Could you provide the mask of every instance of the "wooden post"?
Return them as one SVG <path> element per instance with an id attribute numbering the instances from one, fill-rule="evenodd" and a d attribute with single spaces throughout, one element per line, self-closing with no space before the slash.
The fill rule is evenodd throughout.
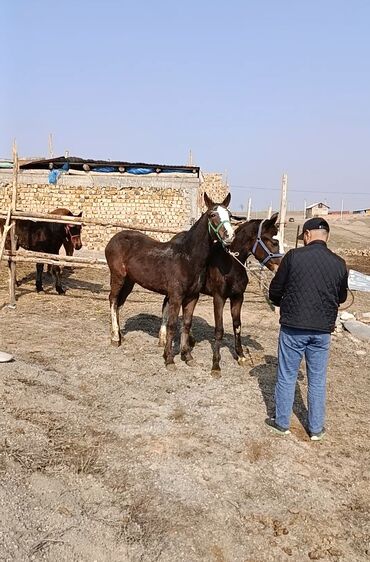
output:
<path id="1" fill-rule="evenodd" d="M 272 205 L 271 203 L 268 209 L 267 215 L 267 219 L 270 219 L 271 218 L 272 210 Z"/>
<path id="2" fill-rule="evenodd" d="M 11 206 L 9 206 L 9 208 L 5 222 L 4 227 L 3 233 L 0 244 L 0 259 L 1 261 L 4 252 L 6 241 L 7 236 L 9 231 L 12 227 L 13 226 L 10 222 L 11 216 Z"/>
<path id="3" fill-rule="evenodd" d="M 54 154 L 53 147 L 53 137 L 52 133 L 49 133 L 48 142 L 48 153 L 49 158 L 53 158 Z"/>
<path id="4" fill-rule="evenodd" d="M 250 197 L 248 200 L 247 217 L 247 221 L 249 221 L 251 216 L 251 206 L 252 200 Z"/>
<path id="5" fill-rule="evenodd" d="M 300 225 L 298 225 L 297 228 L 296 236 L 295 247 L 296 249 L 298 246 L 298 237 L 300 233 Z"/>
<path id="6" fill-rule="evenodd" d="M 286 217 L 287 205 L 287 197 L 288 177 L 286 173 L 284 173 L 282 179 L 281 197 L 280 206 L 279 220 L 280 224 L 279 229 L 279 234 L 280 252 L 284 254 L 284 237 Z"/>
<path id="7" fill-rule="evenodd" d="M 13 184 L 12 188 L 11 209 L 11 213 L 16 210 L 17 195 L 18 179 L 18 156 L 16 142 L 14 139 L 13 146 Z M 15 308 L 16 304 L 15 288 L 16 286 L 16 263 L 11 259 L 9 268 L 10 276 L 9 282 L 10 302 L 10 306 Z M 16 235 L 15 231 L 16 225 L 16 220 L 12 218 L 11 223 L 12 227 L 10 231 L 11 251 L 13 255 L 16 251 Z"/>
<path id="8" fill-rule="evenodd" d="M 344 201 L 342 198 L 341 207 L 341 213 L 340 218 L 342 222 L 343 220 L 343 215 L 344 205 Z"/>
<path id="9" fill-rule="evenodd" d="M 306 218 L 306 200 L 304 200 L 304 207 L 303 216 L 303 220 L 307 219 Z"/>

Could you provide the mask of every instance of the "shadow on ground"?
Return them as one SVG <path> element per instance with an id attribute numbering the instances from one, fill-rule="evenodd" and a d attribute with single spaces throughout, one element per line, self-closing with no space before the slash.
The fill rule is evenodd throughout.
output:
<path id="1" fill-rule="evenodd" d="M 266 406 L 266 412 L 269 417 L 275 415 L 274 395 L 276 379 L 277 357 L 269 355 L 264 355 L 264 362 L 252 368 L 250 372 L 251 376 L 256 377 Z M 299 381 L 304 381 L 304 373 L 300 370 L 298 374 L 298 381 L 296 385 L 293 411 L 304 428 L 307 428 L 307 409 L 303 400 Z"/>

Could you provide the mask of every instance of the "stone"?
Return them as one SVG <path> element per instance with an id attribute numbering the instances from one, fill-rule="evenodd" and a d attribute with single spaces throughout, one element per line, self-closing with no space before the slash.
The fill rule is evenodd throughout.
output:
<path id="1" fill-rule="evenodd" d="M 9 362 L 13 360 L 13 356 L 12 355 L 5 352 L 1 352 L 0 350 L 0 362 Z"/>
<path id="2" fill-rule="evenodd" d="M 340 319 L 343 323 L 344 322 L 351 320 L 354 320 L 355 318 L 354 314 L 350 313 L 346 311 L 345 311 L 340 314 Z"/>
<path id="3" fill-rule="evenodd" d="M 345 329 L 358 339 L 364 341 L 370 341 L 370 326 L 356 320 L 348 320 L 343 323 Z"/>

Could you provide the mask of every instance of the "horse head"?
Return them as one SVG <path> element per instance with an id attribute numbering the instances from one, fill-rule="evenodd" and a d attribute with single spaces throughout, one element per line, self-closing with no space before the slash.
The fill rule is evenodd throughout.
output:
<path id="1" fill-rule="evenodd" d="M 68 224 L 65 226 L 66 236 L 67 240 L 70 241 L 73 246 L 74 250 L 79 250 L 82 248 L 82 244 L 81 235 L 82 226 L 74 223 L 70 223 L 72 224 Z M 82 212 L 78 213 L 80 214 L 74 215 L 77 218 L 82 216 Z"/>
<path id="2" fill-rule="evenodd" d="M 259 262 L 273 272 L 277 271 L 283 255 L 279 250 L 279 246 L 278 229 L 276 225 L 278 217 L 278 213 L 274 213 L 269 219 L 265 219 L 259 222 L 259 223 L 254 244 L 253 243 L 252 253 Z"/>
<path id="3" fill-rule="evenodd" d="M 224 246 L 229 246 L 232 242 L 234 238 L 234 230 L 230 222 L 231 214 L 227 207 L 228 207 L 231 197 L 230 192 L 220 204 L 214 203 L 210 197 L 204 192 L 204 200 L 207 207 L 208 225 L 208 230 L 211 237 L 214 241 L 219 241 Z"/>

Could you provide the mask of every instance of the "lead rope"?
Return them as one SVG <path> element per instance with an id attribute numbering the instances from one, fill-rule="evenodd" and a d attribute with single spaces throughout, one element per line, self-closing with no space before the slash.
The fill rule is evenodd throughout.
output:
<path id="1" fill-rule="evenodd" d="M 260 284 L 268 291 L 269 287 L 263 282 L 261 280 L 255 272 L 250 269 L 238 259 L 239 253 L 240 252 L 233 252 L 227 248 L 225 248 L 225 251 L 235 260 L 243 267 L 247 274 L 251 274 L 255 277 L 256 277 Z"/>
<path id="2" fill-rule="evenodd" d="M 352 306 L 354 302 L 355 298 L 353 291 L 350 289 L 348 289 L 348 290 L 351 295 L 351 302 L 347 305 L 344 307 L 339 306 L 338 311 L 341 312 L 346 310 Z"/>

